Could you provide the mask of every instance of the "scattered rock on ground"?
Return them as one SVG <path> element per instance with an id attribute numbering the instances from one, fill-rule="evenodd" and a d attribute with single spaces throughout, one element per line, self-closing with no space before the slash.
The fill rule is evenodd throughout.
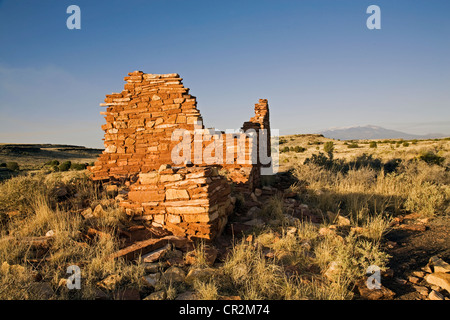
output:
<path id="1" fill-rule="evenodd" d="M 438 273 L 434 272 L 436 273 L 428 274 L 425 278 L 425 279 L 429 284 L 439 286 L 439 287 L 444 289 L 448 292 L 450 293 L 450 274 L 448 273 Z"/>
<path id="2" fill-rule="evenodd" d="M 155 287 L 160 280 L 161 276 L 161 274 L 159 273 L 152 273 L 154 274 L 150 274 L 144 277 L 145 282 L 148 287 Z"/>
<path id="3" fill-rule="evenodd" d="M 100 204 L 98 204 L 93 211 L 93 213 L 92 213 L 94 217 L 101 217 L 105 215 L 105 212 L 102 205 Z"/>
<path id="4" fill-rule="evenodd" d="M 338 225 L 341 226 L 350 226 L 351 223 L 349 219 L 345 217 L 338 215 L 337 220 Z"/>
<path id="5" fill-rule="evenodd" d="M 164 276 L 165 280 L 171 283 L 173 283 L 184 282 L 186 275 L 186 274 L 181 268 L 174 266 L 172 266 L 164 272 Z"/>
<path id="6" fill-rule="evenodd" d="M 412 275 L 419 278 L 423 278 L 425 276 L 425 272 L 421 271 L 414 271 L 413 270 Z"/>
<path id="7" fill-rule="evenodd" d="M 53 237 L 55 234 L 56 233 L 52 230 L 50 230 L 44 235 L 47 237 Z"/>
<path id="8" fill-rule="evenodd" d="M 185 279 L 185 283 L 192 285 L 196 279 L 204 282 L 207 281 L 213 277 L 216 272 L 215 269 L 211 268 L 196 268 L 190 270 Z"/>
<path id="9" fill-rule="evenodd" d="M 144 298 L 144 300 L 162 300 L 166 299 L 167 296 L 165 291 L 164 290 L 160 290 L 160 291 L 153 292 L 153 293 Z"/>
<path id="10" fill-rule="evenodd" d="M 167 252 L 171 250 L 171 246 L 172 245 L 168 244 L 167 245 L 154 251 L 153 251 L 142 256 L 142 259 L 144 263 L 151 263 L 157 261 L 163 257 Z"/>
<path id="11" fill-rule="evenodd" d="M 176 300 L 196 300 L 198 299 L 196 295 L 195 291 L 187 291 L 180 294 L 179 293 L 175 299 Z"/>
<path id="12" fill-rule="evenodd" d="M 444 296 L 438 292 L 434 290 L 432 290 L 429 294 L 429 296 L 428 296 L 430 300 L 444 300 Z"/>
<path id="13" fill-rule="evenodd" d="M 121 280 L 121 276 L 117 275 L 114 274 L 107 277 L 101 281 L 97 282 L 97 286 L 98 286 L 101 288 L 108 290 L 114 290 L 116 286 Z"/>
<path id="14" fill-rule="evenodd" d="M 93 212 L 94 211 L 90 208 L 88 208 L 86 209 L 81 212 L 81 214 L 85 219 L 93 218 L 94 217 Z"/>
<path id="15" fill-rule="evenodd" d="M 440 258 L 436 256 L 432 256 L 429 261 L 429 265 L 433 267 L 434 272 L 439 273 L 450 273 L 450 264 L 449 264 Z"/>
<path id="16" fill-rule="evenodd" d="M 167 263 L 165 262 L 156 262 L 154 263 L 144 263 L 144 270 L 148 273 L 156 273 L 166 268 L 167 267 Z"/>
<path id="17" fill-rule="evenodd" d="M 35 282 L 30 285 L 29 291 L 34 295 L 32 296 L 36 297 L 38 299 L 42 299 L 47 300 L 51 298 L 54 294 L 53 288 L 52 287 L 50 283 L 46 282 Z"/>
<path id="18" fill-rule="evenodd" d="M 255 206 L 252 206 L 247 212 L 246 216 L 253 219 L 258 218 L 256 217 L 260 216 L 262 210 L 259 208 Z"/>
<path id="19" fill-rule="evenodd" d="M 419 286 L 415 285 L 413 286 L 416 291 L 420 294 L 424 296 L 428 296 L 429 292 L 429 289 L 428 288 L 424 286 Z"/>
<path id="20" fill-rule="evenodd" d="M 416 277 L 412 276 L 411 275 L 408 279 L 408 281 L 414 284 L 418 284 L 420 281 L 420 279 Z"/>
<path id="21" fill-rule="evenodd" d="M 370 300 L 390 300 L 394 298 L 395 294 L 393 291 L 387 288 L 382 285 L 380 289 L 369 289 L 366 284 L 366 279 L 364 278 L 359 281 L 356 284 L 360 295 L 362 298 Z"/>
<path id="22" fill-rule="evenodd" d="M 114 298 L 114 300 L 140 300 L 140 295 L 139 290 L 138 290 L 134 288 L 124 288 L 126 289 L 122 289 L 115 292 L 113 296 Z"/>

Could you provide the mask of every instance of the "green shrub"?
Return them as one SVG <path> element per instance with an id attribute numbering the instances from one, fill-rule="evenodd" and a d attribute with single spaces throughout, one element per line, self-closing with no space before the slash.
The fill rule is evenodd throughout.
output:
<path id="1" fill-rule="evenodd" d="M 68 171 L 71 167 L 71 161 L 65 161 L 61 163 L 58 168 L 59 168 L 59 171 Z"/>
<path id="2" fill-rule="evenodd" d="M 351 148 L 359 148 L 358 144 L 353 142 L 353 143 L 348 144 L 348 146 L 346 147 Z"/>
<path id="3" fill-rule="evenodd" d="M 295 152 L 300 153 L 305 151 L 307 149 L 300 146 L 296 146 L 294 149 Z"/>
<path id="4" fill-rule="evenodd" d="M 324 144 L 324 149 L 322 150 L 328 154 L 332 153 L 334 150 L 334 143 L 331 141 L 329 141 Z"/>
<path id="5" fill-rule="evenodd" d="M 431 151 L 428 151 L 428 152 L 421 154 L 419 157 L 420 160 L 424 161 L 429 164 L 433 164 L 440 165 L 444 162 L 445 158 L 443 157 L 441 157 Z"/>
<path id="6" fill-rule="evenodd" d="M 310 158 L 306 158 L 304 162 L 305 166 L 306 165 L 311 163 L 324 168 L 330 169 L 332 168 L 334 163 L 333 160 L 332 160 L 323 153 L 319 152 L 318 154 L 313 154 Z"/>
<path id="7" fill-rule="evenodd" d="M 388 161 L 383 165 L 383 169 L 385 173 L 391 173 L 395 171 L 396 171 L 402 160 L 400 159 L 392 159 Z"/>
<path id="8" fill-rule="evenodd" d="M 373 156 L 365 153 L 356 158 L 355 160 L 348 162 L 348 166 L 353 169 L 368 168 L 370 168 L 378 171 L 382 169 L 382 164 L 381 160 L 377 158 L 373 158 Z"/>
<path id="9" fill-rule="evenodd" d="M 372 148 L 377 148 L 377 142 L 376 141 L 372 141 L 369 143 L 369 147 Z"/>
<path id="10" fill-rule="evenodd" d="M 406 147 L 410 146 L 409 145 L 409 143 L 405 141 L 404 143 L 403 141 L 403 146 Z"/>
<path id="11" fill-rule="evenodd" d="M 86 169 L 86 164 L 80 163 L 72 163 L 70 167 L 70 169 L 77 170 L 82 170 Z"/>
<path id="12" fill-rule="evenodd" d="M 53 166 L 51 167 L 56 166 L 57 166 L 61 163 L 59 161 L 55 159 L 56 160 L 53 160 L 49 161 L 44 164 L 46 166 Z"/>
<path id="13" fill-rule="evenodd" d="M 284 147 L 282 150 L 281 148 L 281 152 L 289 152 L 289 147 L 285 146 L 287 147 Z"/>
<path id="14" fill-rule="evenodd" d="M 6 164 L 6 168 L 13 171 L 18 171 L 20 169 L 18 163 L 16 162 L 7 162 Z"/>
<path id="15" fill-rule="evenodd" d="M 442 187 L 429 182 L 425 182 L 418 185 L 414 185 L 409 192 L 408 198 L 405 203 L 405 208 L 410 211 L 414 212 L 418 212 L 428 216 L 432 216 L 436 213 L 444 209 L 445 205 L 446 198 L 445 193 Z"/>

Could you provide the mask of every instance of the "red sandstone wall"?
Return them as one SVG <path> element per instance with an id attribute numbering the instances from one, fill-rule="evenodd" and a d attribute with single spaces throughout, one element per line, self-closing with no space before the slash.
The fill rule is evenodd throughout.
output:
<path id="1" fill-rule="evenodd" d="M 173 168 L 162 165 L 159 170 L 139 174 L 139 180 L 131 186 L 127 201 L 122 201 L 120 205 L 125 208 L 127 214 L 131 215 L 136 219 L 150 221 L 154 226 L 164 227 L 176 235 L 210 240 L 219 235 L 226 223 L 228 215 L 232 212 L 233 208 L 230 199 L 230 187 L 226 179 L 218 174 L 217 169 L 212 167 L 189 167 Z"/>
<path id="2" fill-rule="evenodd" d="M 105 132 L 105 150 L 93 167 L 90 168 L 94 180 L 102 180 L 112 178 L 125 178 L 132 174 L 136 174 L 140 172 L 148 172 L 159 168 L 161 164 L 172 164 L 170 151 L 176 143 L 171 141 L 172 132 L 176 129 L 193 130 L 196 122 L 202 120 L 199 112 L 196 108 L 196 98 L 188 94 L 189 90 L 182 85 L 182 80 L 178 74 L 170 74 L 160 75 L 144 74 L 140 71 L 134 71 L 124 78 L 126 82 L 124 90 L 120 93 L 114 93 L 106 96 L 105 103 L 100 105 L 107 106 L 107 111 L 103 113 L 107 123 L 101 127 Z"/>
<path id="3" fill-rule="evenodd" d="M 143 173 L 158 169 L 162 164 L 181 165 L 172 163 L 171 151 L 179 142 L 170 140 L 175 129 L 185 129 L 194 132 L 194 128 L 204 129 L 203 125 L 196 126 L 198 121 L 203 122 L 200 113 L 196 107 L 196 98 L 188 94 L 189 89 L 184 87 L 178 74 L 145 74 L 140 71 L 134 71 L 124 78 L 126 82 L 123 92 L 107 95 L 105 101 L 101 106 L 107 106 L 106 112 L 101 112 L 105 116 L 106 124 L 101 127 L 105 132 L 105 150 L 96 162 L 94 166 L 89 168 L 93 174 L 92 179 L 97 180 L 128 178 L 139 173 Z M 233 164 L 227 164 L 225 157 L 227 152 L 226 135 L 222 133 L 223 143 L 223 157 L 221 166 L 229 172 L 228 177 L 236 183 L 238 191 L 250 192 L 259 184 L 260 168 L 258 164 L 243 164 L 237 163 L 237 146 L 233 152 Z M 268 105 L 267 100 L 261 98 L 255 106 L 255 116 L 243 125 L 242 129 L 270 129 Z M 192 136 L 191 159 L 197 166 L 208 165 L 203 161 L 196 164 L 194 158 L 195 143 Z M 245 144 L 248 151 L 252 148 L 252 142 L 247 138 Z M 203 150 L 212 142 L 204 141 L 202 145 Z M 246 159 L 250 161 L 250 156 L 247 151 Z M 236 146 L 240 138 L 236 137 L 235 142 Z M 270 134 L 267 141 L 270 147 Z"/>

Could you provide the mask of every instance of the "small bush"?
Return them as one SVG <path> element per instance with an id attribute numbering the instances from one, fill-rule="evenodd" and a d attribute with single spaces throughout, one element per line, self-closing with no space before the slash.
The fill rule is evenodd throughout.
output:
<path id="1" fill-rule="evenodd" d="M 358 144 L 356 143 L 351 143 L 346 147 L 351 148 L 359 148 Z"/>
<path id="2" fill-rule="evenodd" d="M 414 185 L 409 192 L 408 198 L 405 203 L 405 208 L 410 211 L 414 212 L 415 211 L 425 215 L 432 216 L 437 212 L 444 210 L 445 203 L 446 199 L 445 193 L 442 187 L 436 185 L 429 182 L 425 182 L 419 185 Z"/>
<path id="3" fill-rule="evenodd" d="M 422 153 L 419 157 L 420 160 L 424 161 L 429 164 L 433 164 L 440 165 L 444 162 L 445 158 L 443 157 L 441 157 L 431 151 L 429 151 L 425 153 Z"/>
<path id="4" fill-rule="evenodd" d="M 294 149 L 295 152 L 300 153 L 306 151 L 306 148 L 304 148 L 300 146 L 296 146 Z"/>
<path id="5" fill-rule="evenodd" d="M 349 162 L 348 164 L 351 168 L 355 169 L 366 168 L 370 168 L 378 171 L 382 168 L 382 164 L 381 160 L 377 158 L 373 158 L 373 156 L 372 155 L 368 155 L 365 153 L 356 158 L 355 160 Z"/>
<path id="6" fill-rule="evenodd" d="M 405 141 L 404 143 L 403 141 L 403 146 L 406 147 L 410 146 L 409 145 L 409 143 Z"/>
<path id="7" fill-rule="evenodd" d="M 376 141 L 372 141 L 369 143 L 369 147 L 372 148 L 377 148 L 377 142 Z"/>
<path id="8" fill-rule="evenodd" d="M 333 152 L 334 150 L 334 143 L 331 141 L 329 141 L 324 144 L 324 150 L 323 148 L 324 152 L 325 152 L 329 154 Z"/>
<path id="9" fill-rule="evenodd" d="M 331 169 L 331 168 L 333 165 L 333 161 L 328 158 L 324 153 L 319 152 L 318 154 L 314 154 L 309 158 L 305 159 L 304 163 L 305 165 L 310 164 L 318 165 L 320 167 Z"/>
<path id="10" fill-rule="evenodd" d="M 56 160 L 53 160 L 49 161 L 44 164 L 46 166 L 50 166 L 54 167 L 55 166 L 59 166 L 60 162 L 59 161 L 55 159 Z"/>
<path id="11" fill-rule="evenodd" d="M 65 161 L 61 163 L 58 168 L 59 168 L 59 171 L 68 171 L 71 167 L 71 161 Z"/>
<path id="12" fill-rule="evenodd" d="M 86 169 L 86 164 L 78 163 L 72 163 L 70 167 L 70 169 L 77 170 L 82 170 Z"/>
<path id="13" fill-rule="evenodd" d="M 13 171 L 18 171 L 20 169 L 18 163 L 16 162 L 10 162 L 6 163 L 6 168 Z"/>
<path id="14" fill-rule="evenodd" d="M 384 164 L 383 168 L 385 173 L 391 173 L 396 171 L 402 160 L 400 159 L 391 159 Z"/>

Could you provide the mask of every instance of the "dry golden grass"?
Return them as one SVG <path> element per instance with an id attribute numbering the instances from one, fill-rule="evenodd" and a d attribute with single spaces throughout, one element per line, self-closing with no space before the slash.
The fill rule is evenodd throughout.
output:
<path id="1" fill-rule="evenodd" d="M 35 278 L 40 277 L 42 282 L 50 284 L 54 294 L 49 299 L 94 299 L 98 294 L 97 283 L 110 275 L 118 275 L 117 281 L 109 291 L 125 286 L 143 287 L 144 266 L 119 260 L 108 259 L 109 255 L 116 251 L 119 243 L 116 230 L 125 218 L 121 216 L 120 211 L 113 207 L 106 207 L 106 216 L 85 220 L 79 215 L 59 207 L 52 193 L 53 189 L 63 186 L 69 188 L 74 187 L 81 198 L 89 196 L 94 201 L 98 195 L 95 187 L 87 177 L 78 172 L 66 173 L 64 177 L 34 175 L 14 178 L 0 185 L 0 203 L 3 209 L 12 202 L 21 210 L 19 215 L 9 217 L 4 214 L 0 238 L 0 260 L 3 265 L 0 271 L 0 299 L 40 299 L 39 291 L 29 289 L 35 284 Z M 68 290 L 64 281 L 70 276 L 66 272 L 69 265 L 78 265 L 82 270 L 82 290 Z M 42 237 L 52 229 L 53 236 L 49 240 L 49 248 L 43 255 L 24 241 L 30 237 Z M 86 243 L 80 235 L 91 225 L 103 230 L 110 237 L 100 237 Z"/>

